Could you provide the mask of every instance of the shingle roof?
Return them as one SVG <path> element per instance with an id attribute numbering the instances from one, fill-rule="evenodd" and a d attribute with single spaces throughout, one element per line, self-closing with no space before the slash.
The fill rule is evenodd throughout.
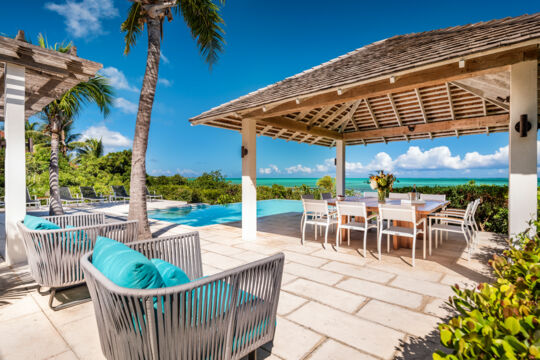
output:
<path id="1" fill-rule="evenodd" d="M 419 33 L 397 36 L 367 45 L 351 52 L 288 78 L 211 109 L 191 119 L 192 120 L 204 119 L 279 101 L 309 94 L 387 75 L 417 67 L 518 43 L 531 39 L 540 38 L 540 12 L 532 15 L 525 15 Z"/>

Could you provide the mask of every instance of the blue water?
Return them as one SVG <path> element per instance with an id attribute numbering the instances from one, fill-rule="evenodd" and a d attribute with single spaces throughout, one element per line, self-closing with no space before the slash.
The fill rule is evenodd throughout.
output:
<path id="1" fill-rule="evenodd" d="M 148 212 L 148 216 L 153 219 L 187 225 L 196 227 L 201 226 L 231 222 L 241 220 L 241 203 L 232 203 L 224 205 L 190 205 L 183 207 L 176 207 L 158 210 L 153 210 Z M 302 212 L 303 210 L 301 201 L 294 200 L 273 199 L 275 200 L 265 200 L 257 201 L 257 217 L 260 217 L 290 212 Z"/>

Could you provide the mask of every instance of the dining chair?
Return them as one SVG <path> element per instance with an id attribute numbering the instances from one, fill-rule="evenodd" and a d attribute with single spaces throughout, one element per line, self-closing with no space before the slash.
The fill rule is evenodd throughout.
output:
<path id="1" fill-rule="evenodd" d="M 303 194 L 302 196 L 301 194 L 301 199 L 314 199 L 314 195 L 312 194 Z"/>
<path id="2" fill-rule="evenodd" d="M 465 220 L 470 228 L 472 233 L 472 244 L 475 249 L 478 244 L 478 236 L 479 229 L 478 225 L 476 221 L 476 212 L 481 202 L 480 197 L 473 202 L 468 216 L 466 214 L 466 209 L 458 209 L 452 208 L 444 210 L 437 214 L 458 218 Z M 435 244 L 436 248 L 438 245 L 438 239 L 436 234 Z M 447 238 L 448 234 L 449 233 L 445 233 Z M 441 244 L 442 242 L 442 235 L 441 237 Z"/>
<path id="3" fill-rule="evenodd" d="M 378 196 L 378 192 L 367 191 L 363 193 L 363 196 L 367 198 L 377 198 Z"/>
<path id="4" fill-rule="evenodd" d="M 390 193 L 389 194 L 389 199 L 403 199 L 408 200 L 409 198 L 409 197 L 408 193 L 398 193 L 392 192 Z"/>
<path id="5" fill-rule="evenodd" d="M 308 225 L 313 225 L 315 228 L 315 240 L 317 240 L 317 229 L 320 225 L 320 227 L 325 227 L 325 240 L 324 244 L 327 244 L 328 235 L 328 231 L 331 225 L 336 224 L 337 221 L 334 214 L 330 213 L 327 200 L 318 200 L 304 199 L 303 202 L 304 212 L 302 228 L 302 244 L 304 244 L 306 227 Z"/>
<path id="6" fill-rule="evenodd" d="M 332 193 L 326 192 L 325 193 L 321 193 L 321 199 L 324 200 L 328 200 L 332 199 Z"/>
<path id="7" fill-rule="evenodd" d="M 348 235 L 348 245 L 350 245 L 350 234 L 352 230 L 364 231 L 363 244 L 363 253 L 365 258 L 366 256 L 367 233 L 370 228 L 378 229 L 378 214 L 373 214 L 368 216 L 366 205 L 364 202 L 349 201 L 345 202 L 336 202 L 338 227 L 336 233 L 336 248 L 338 248 L 341 241 L 341 230 L 346 228 Z M 343 217 L 347 217 L 347 222 L 343 224 Z M 370 223 L 371 219 L 376 219 L 375 223 Z M 360 216 L 362 220 L 357 220 Z"/>
<path id="8" fill-rule="evenodd" d="M 442 231 L 447 233 L 451 232 L 456 233 L 461 233 L 465 238 L 468 255 L 468 260 L 470 260 L 472 249 L 472 237 L 474 229 L 470 219 L 473 209 L 476 205 L 477 201 L 470 202 L 462 215 L 457 216 L 450 213 L 438 213 L 428 216 L 430 245 L 429 248 L 429 253 L 431 256 L 431 243 L 432 231 Z"/>
<path id="9" fill-rule="evenodd" d="M 382 235 L 387 234 L 387 252 L 390 252 L 390 236 L 400 236 L 412 238 L 412 266 L 415 267 L 415 252 L 417 235 L 424 234 L 423 245 L 423 257 L 425 260 L 426 254 L 426 218 L 417 219 L 416 208 L 415 206 L 410 206 L 383 204 L 379 204 L 379 224 L 378 247 L 379 261 L 381 258 L 381 247 Z M 393 221 L 399 221 L 411 223 L 412 227 L 394 226 Z M 418 229 L 419 225 L 423 228 Z"/>

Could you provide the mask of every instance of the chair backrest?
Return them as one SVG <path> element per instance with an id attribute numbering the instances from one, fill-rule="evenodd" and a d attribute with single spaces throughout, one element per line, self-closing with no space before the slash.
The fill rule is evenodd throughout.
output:
<path id="1" fill-rule="evenodd" d="M 378 196 L 378 192 L 375 192 L 367 191 L 363 193 L 363 196 L 366 197 L 373 198 L 377 198 Z"/>
<path id="2" fill-rule="evenodd" d="M 321 199 L 324 200 L 328 200 L 332 199 L 332 194 L 328 192 L 324 192 L 326 193 L 321 193 Z"/>
<path id="3" fill-rule="evenodd" d="M 306 213 L 312 213 L 324 215 L 328 215 L 329 211 L 328 206 L 328 202 L 325 200 L 303 199 L 303 205 L 305 214 Z"/>
<path id="4" fill-rule="evenodd" d="M 60 198 L 63 200 L 74 200 L 74 199 L 71 194 L 69 187 L 61 187 L 59 188 Z"/>
<path id="5" fill-rule="evenodd" d="M 112 185 L 111 187 L 115 196 L 120 197 L 129 197 L 129 195 L 127 194 L 125 189 L 123 185 L 116 185 L 118 186 Z"/>
<path id="6" fill-rule="evenodd" d="M 146 191 L 146 195 L 152 195 L 149 191 L 148 187 L 146 185 L 145 187 Z"/>
<path id="7" fill-rule="evenodd" d="M 421 193 L 420 196 L 420 200 L 429 201 L 446 201 L 446 195 L 444 194 L 427 194 Z"/>
<path id="8" fill-rule="evenodd" d="M 470 220 L 472 221 L 476 220 L 475 219 L 476 212 L 481 202 L 481 199 L 479 198 L 474 201 L 469 215 L 470 215 Z"/>
<path id="9" fill-rule="evenodd" d="M 357 216 L 367 218 L 367 211 L 365 202 L 355 201 L 337 201 L 336 206 L 339 220 L 343 216 Z"/>
<path id="10" fill-rule="evenodd" d="M 389 194 L 389 199 L 405 199 L 405 200 L 409 199 L 409 194 L 407 193 L 398 193 L 392 192 L 390 193 Z"/>
<path id="11" fill-rule="evenodd" d="M 29 203 L 27 202 L 31 202 L 33 201 L 30 195 L 28 188 L 26 188 L 26 202 Z"/>
<path id="12" fill-rule="evenodd" d="M 302 196 L 301 194 L 301 199 L 314 199 L 314 195 L 312 194 L 303 194 Z"/>
<path id="13" fill-rule="evenodd" d="M 83 198 L 96 198 L 98 197 L 93 187 L 84 186 L 80 186 L 80 188 L 81 194 Z"/>
<path id="14" fill-rule="evenodd" d="M 414 206 L 404 205 L 379 204 L 379 220 L 393 220 L 409 222 L 416 223 L 416 209 Z"/>

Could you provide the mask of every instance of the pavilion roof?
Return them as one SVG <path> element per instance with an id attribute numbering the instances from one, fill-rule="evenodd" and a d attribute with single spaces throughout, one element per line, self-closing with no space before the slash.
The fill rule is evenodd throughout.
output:
<path id="1" fill-rule="evenodd" d="M 82 81 L 86 81 L 95 74 L 102 66 L 101 64 L 81 58 L 72 53 L 62 53 L 25 42 L 23 32 L 19 32 L 16 39 L 0 36 L 0 62 L 17 64 L 25 67 L 25 114 L 26 118 L 39 112 L 48 104 Z M 0 69 L 0 121 L 4 121 L 4 86 L 5 76 L 3 65 Z"/>
<path id="2" fill-rule="evenodd" d="M 259 134 L 332 147 L 334 140 L 344 138 L 349 144 L 393 141 L 487 132 L 507 131 L 508 125 L 509 76 L 508 65 L 531 58 L 537 58 L 540 39 L 540 13 L 425 32 L 396 36 L 363 47 L 298 74 L 214 108 L 190 119 L 193 124 L 201 124 L 239 130 L 242 118 L 256 119 Z M 475 121 L 432 126 L 432 122 L 458 121 L 471 118 Z"/>

